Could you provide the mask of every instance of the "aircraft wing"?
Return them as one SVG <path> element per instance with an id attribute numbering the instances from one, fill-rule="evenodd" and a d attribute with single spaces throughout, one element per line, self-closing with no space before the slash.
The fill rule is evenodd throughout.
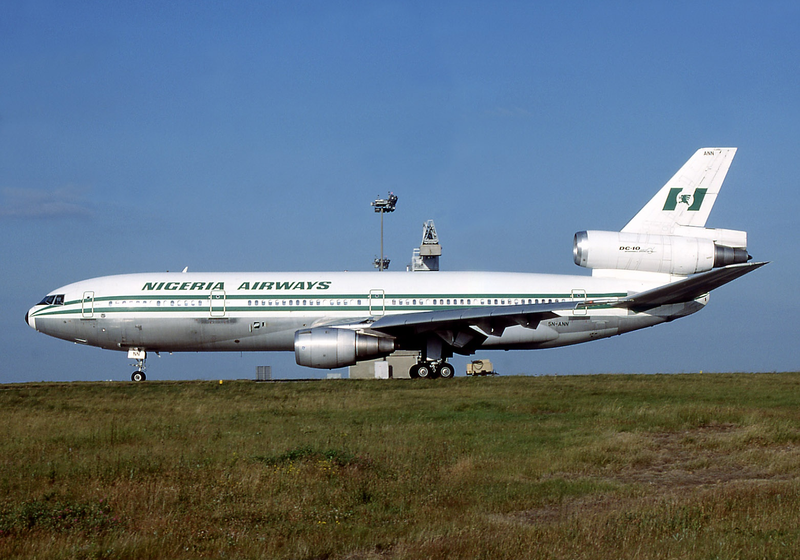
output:
<path id="1" fill-rule="evenodd" d="M 518 325 L 535 330 L 541 321 L 558 317 L 557 311 L 569 310 L 593 306 L 598 304 L 631 309 L 638 312 L 669 304 L 689 302 L 704 294 L 768 263 L 759 262 L 730 265 L 623 298 L 608 301 L 594 300 L 572 300 L 565 302 L 503 306 L 487 306 L 458 309 L 397 314 L 385 316 L 371 322 L 349 323 L 372 332 L 407 340 L 419 339 L 434 333 L 458 353 L 471 353 L 490 335 L 501 336 L 507 327 Z"/>
<path id="2" fill-rule="evenodd" d="M 730 265 L 699 274 L 624 298 L 611 305 L 615 307 L 623 307 L 638 312 L 669 304 L 689 302 L 715 289 L 767 264 L 767 262 L 755 262 Z"/>
<path id="3" fill-rule="evenodd" d="M 573 309 L 578 305 L 578 301 L 542 304 L 530 304 L 506 306 L 486 306 L 461 309 L 433 311 L 384 316 L 369 325 L 369 330 L 400 338 L 412 339 L 427 333 L 435 333 L 458 351 L 467 351 L 479 345 L 490 335 L 500 336 L 507 327 L 517 325 L 535 329 L 542 320 L 558 317 L 555 311 Z"/>

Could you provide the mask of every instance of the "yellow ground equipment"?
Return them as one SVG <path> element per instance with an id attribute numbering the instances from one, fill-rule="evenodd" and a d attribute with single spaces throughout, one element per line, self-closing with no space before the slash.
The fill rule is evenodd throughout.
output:
<path id="1" fill-rule="evenodd" d="M 471 363 L 467 364 L 466 372 L 468 376 L 497 375 L 490 360 L 486 359 L 480 359 L 478 360 L 473 360 Z"/>

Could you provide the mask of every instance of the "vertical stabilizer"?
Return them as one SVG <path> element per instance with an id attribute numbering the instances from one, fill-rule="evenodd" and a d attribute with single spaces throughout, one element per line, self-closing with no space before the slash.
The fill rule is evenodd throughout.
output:
<path id="1" fill-rule="evenodd" d="M 704 148 L 697 151 L 684 165 L 620 232 L 627 233 L 639 233 L 663 235 L 680 235 L 681 226 L 703 228 L 706 222 L 736 152 L 736 148 Z"/>

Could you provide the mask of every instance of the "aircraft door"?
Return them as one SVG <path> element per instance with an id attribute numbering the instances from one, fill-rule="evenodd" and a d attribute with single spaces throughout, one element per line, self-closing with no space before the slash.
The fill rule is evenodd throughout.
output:
<path id="1" fill-rule="evenodd" d="M 572 311 L 573 316 L 585 316 L 589 313 L 585 305 L 587 297 L 585 290 L 581 289 L 573 289 L 571 292 L 571 300 L 580 306 Z"/>
<path id="2" fill-rule="evenodd" d="M 385 313 L 385 291 L 378 289 L 374 289 L 369 291 L 369 308 L 370 316 L 374 317 L 383 316 Z"/>
<path id="3" fill-rule="evenodd" d="M 226 295 L 224 290 L 215 289 L 210 292 L 209 301 L 210 317 L 224 317 L 226 313 Z"/>
<path id="4" fill-rule="evenodd" d="M 82 298 L 81 303 L 81 318 L 93 318 L 94 308 L 94 291 L 85 291 Z"/>

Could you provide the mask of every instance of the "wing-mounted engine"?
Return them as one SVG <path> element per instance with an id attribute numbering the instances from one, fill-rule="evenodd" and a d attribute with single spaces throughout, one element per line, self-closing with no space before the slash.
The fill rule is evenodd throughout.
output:
<path id="1" fill-rule="evenodd" d="M 329 369 L 353 365 L 359 361 L 382 357 L 391 354 L 395 349 L 394 339 L 355 331 L 350 329 L 318 327 L 295 332 L 294 344 L 297 364 L 309 367 Z"/>
<path id="2" fill-rule="evenodd" d="M 684 235 L 656 235 L 644 233 L 632 233 L 597 231 L 583 231 L 575 234 L 573 249 L 574 263 L 585 268 L 635 271 L 685 275 L 707 271 L 732 264 L 745 263 L 751 258 L 746 249 L 747 243 L 746 232 L 728 230 L 685 227 L 681 230 L 693 230 Z"/>

